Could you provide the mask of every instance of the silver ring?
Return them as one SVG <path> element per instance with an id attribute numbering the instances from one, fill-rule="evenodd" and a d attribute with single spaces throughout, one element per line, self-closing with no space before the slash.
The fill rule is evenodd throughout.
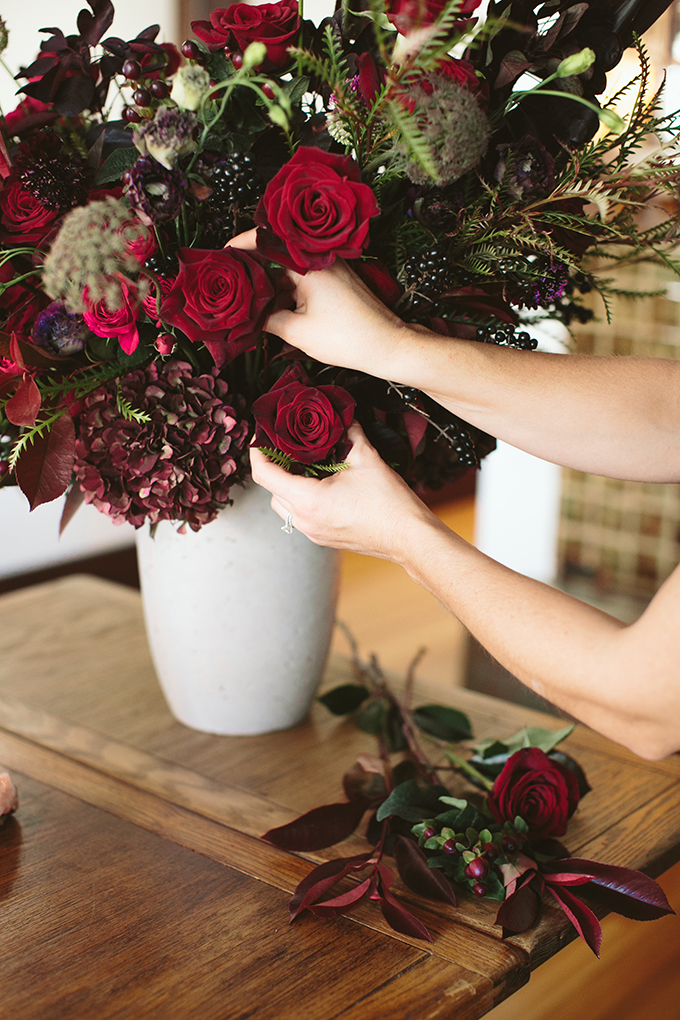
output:
<path id="1" fill-rule="evenodd" d="M 292 513 L 288 513 L 286 520 L 284 524 L 280 529 L 287 534 L 292 534 L 293 530 L 292 521 Z"/>

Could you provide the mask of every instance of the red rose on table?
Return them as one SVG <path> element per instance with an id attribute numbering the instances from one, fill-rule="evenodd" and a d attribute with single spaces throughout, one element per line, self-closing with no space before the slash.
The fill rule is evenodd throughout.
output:
<path id="1" fill-rule="evenodd" d="M 401 34 L 407 34 L 415 29 L 430 25 L 437 21 L 446 6 L 446 0 L 387 0 L 386 11 L 389 20 Z M 458 12 L 463 18 L 475 11 L 482 0 L 462 0 Z"/>
<path id="2" fill-rule="evenodd" d="M 267 59 L 262 66 L 268 70 L 283 67 L 288 61 L 287 48 L 296 44 L 300 25 L 298 0 L 280 0 L 280 2 L 255 5 L 237 3 L 227 8 L 214 10 L 210 16 L 210 21 L 192 21 L 192 28 L 196 36 L 206 43 L 211 52 L 230 46 L 244 51 L 252 42 L 263 42 L 267 48 Z"/>
<path id="3" fill-rule="evenodd" d="M 577 807 L 580 797 L 577 779 L 569 769 L 552 759 L 544 752 L 535 748 L 523 748 L 512 755 L 495 781 L 492 792 L 488 795 L 488 802 L 492 815 L 498 822 L 511 821 L 519 814 L 528 825 L 530 837 L 536 839 L 563 836 L 567 829 L 567 823 Z"/>
<path id="4" fill-rule="evenodd" d="M 21 244 L 38 245 L 45 238 L 52 228 L 58 215 L 57 211 L 50 209 L 45 206 L 17 181 L 7 181 L 0 195 L 0 210 L 3 226 L 10 234 L 20 234 Z"/>
<path id="5" fill-rule="evenodd" d="M 299 365 L 295 364 L 287 369 L 275 385 L 253 403 L 252 409 L 256 424 L 254 445 L 267 448 L 274 447 L 300 463 L 311 464 L 323 461 L 334 451 L 335 460 L 343 460 L 351 446 L 345 435 L 353 419 L 355 402 L 349 393 L 340 387 L 332 385 L 317 386 L 310 382 Z"/>
<path id="6" fill-rule="evenodd" d="M 83 294 L 86 305 L 83 317 L 89 329 L 99 337 L 118 339 L 122 350 L 127 354 L 132 354 L 137 348 L 139 341 L 137 323 L 138 307 L 136 291 L 123 276 L 119 280 L 121 306 L 113 309 L 103 300 L 96 302 L 88 302 L 87 288 Z"/>
<path id="7" fill-rule="evenodd" d="M 269 314 L 289 301 L 281 273 L 273 274 L 265 268 L 265 260 L 257 254 L 230 247 L 217 250 L 181 249 L 179 253 L 179 272 L 161 303 L 163 321 L 182 330 L 192 342 L 204 342 L 217 366 L 221 367 L 243 352 L 255 347 L 264 323 Z"/>
<path id="8" fill-rule="evenodd" d="M 359 257 L 368 244 L 370 219 L 378 215 L 380 210 L 371 188 L 361 182 L 359 167 L 351 157 L 331 154 L 317 148 L 301 147 L 269 183 L 255 213 L 258 249 L 267 257 L 301 273 L 328 267 L 338 257 L 351 259 Z"/>

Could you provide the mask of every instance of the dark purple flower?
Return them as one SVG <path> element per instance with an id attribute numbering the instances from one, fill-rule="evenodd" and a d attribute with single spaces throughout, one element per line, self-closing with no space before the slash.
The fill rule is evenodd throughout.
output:
<path id="1" fill-rule="evenodd" d="M 168 170 L 149 155 L 140 158 L 124 176 L 125 191 L 132 207 L 141 221 L 148 226 L 165 222 L 176 218 L 183 204 L 188 184 L 185 176 L 180 170 Z"/>
<path id="2" fill-rule="evenodd" d="M 502 182 L 504 191 L 517 201 L 534 197 L 539 198 L 552 192 L 555 186 L 554 159 L 544 146 L 536 139 L 526 134 L 519 142 L 502 144 L 497 147 L 499 158 L 494 171 L 494 177 L 497 182 Z"/>

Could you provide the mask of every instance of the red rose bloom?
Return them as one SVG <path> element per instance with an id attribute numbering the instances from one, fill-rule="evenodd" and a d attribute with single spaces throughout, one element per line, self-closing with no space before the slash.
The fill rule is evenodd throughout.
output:
<path id="1" fill-rule="evenodd" d="M 439 18 L 446 6 L 446 0 L 387 0 L 386 11 L 389 20 L 401 34 L 406 35 L 415 29 L 431 25 Z M 459 12 L 462 17 L 474 12 L 482 0 L 463 0 Z"/>
<path id="2" fill-rule="evenodd" d="M 88 303 L 87 288 L 83 296 L 87 306 L 83 317 L 89 329 L 99 337 L 108 338 L 117 338 L 123 351 L 127 354 L 132 354 L 138 346 L 139 338 L 137 323 L 138 306 L 136 293 L 134 289 L 124 277 L 120 277 L 119 282 L 122 302 L 122 306 L 115 310 L 110 308 L 104 300 L 94 303 Z"/>
<path id="3" fill-rule="evenodd" d="M 492 792 L 488 795 L 488 805 L 493 816 L 498 822 L 511 821 L 518 815 L 528 824 L 530 837 L 536 839 L 562 836 L 566 832 L 568 819 L 573 815 L 580 798 L 578 783 L 575 776 L 568 768 L 553 760 L 544 751 L 534 748 L 523 748 L 512 755 L 495 781 Z"/>
<path id="4" fill-rule="evenodd" d="M 0 329 L 9 334 L 14 332 L 24 337 L 30 336 L 33 324 L 37 316 L 49 303 L 49 299 L 44 292 L 30 285 L 35 277 L 8 287 L 0 295 Z M 11 262 L 7 261 L 0 268 L 0 285 L 6 285 L 16 276 L 20 275 L 22 270 L 14 268 Z"/>
<path id="5" fill-rule="evenodd" d="M 163 321 L 182 330 L 192 342 L 203 342 L 210 352 L 217 366 L 221 367 L 243 352 L 256 346 L 258 337 L 268 315 L 285 303 L 288 294 L 274 285 L 282 274 L 271 275 L 265 268 L 265 260 L 256 254 L 231 247 L 217 250 L 181 249 L 179 253 L 179 272 L 162 303 Z"/>
<path id="6" fill-rule="evenodd" d="M 350 259 L 359 258 L 369 241 L 369 220 L 381 212 L 370 187 L 361 183 L 359 167 L 351 157 L 331 154 L 317 148 L 301 147 L 269 183 L 255 213 L 258 249 L 267 257 L 301 273 L 328 267 L 338 257 Z"/>
<path id="7" fill-rule="evenodd" d="M 352 447 L 345 435 L 353 419 L 355 400 L 341 387 L 330 385 L 316 386 L 310 382 L 299 365 L 295 364 L 287 369 L 275 385 L 253 403 L 252 408 L 256 423 L 254 445 L 267 448 L 274 447 L 300 463 L 311 464 L 323 461 L 335 450 L 335 458 L 342 461 Z"/>
<path id="8" fill-rule="evenodd" d="M 0 210 L 3 227 L 11 234 L 20 234 L 22 244 L 39 245 L 50 231 L 58 215 L 57 211 L 49 209 L 45 206 L 17 181 L 8 180 L 0 196 Z"/>
<path id="9" fill-rule="evenodd" d="M 196 36 L 207 44 L 209 50 L 214 51 L 230 46 L 244 51 L 253 42 L 263 42 L 267 48 L 267 58 L 262 66 L 267 70 L 283 67 L 288 61 L 287 49 L 296 43 L 300 24 L 298 0 L 280 0 L 280 2 L 255 5 L 237 3 L 225 9 L 214 10 L 210 16 L 210 21 L 192 21 L 192 28 Z"/>

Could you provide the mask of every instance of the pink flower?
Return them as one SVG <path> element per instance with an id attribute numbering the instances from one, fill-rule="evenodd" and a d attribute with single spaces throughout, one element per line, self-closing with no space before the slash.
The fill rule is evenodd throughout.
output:
<path id="1" fill-rule="evenodd" d="M 84 296 L 87 307 L 83 316 L 88 327 L 98 336 L 106 338 L 117 338 L 125 354 L 132 354 L 138 345 L 139 337 L 136 320 L 138 311 L 137 296 L 133 286 L 122 275 L 118 280 L 122 305 L 117 309 L 111 309 L 104 299 L 94 303 L 89 303 L 86 288 Z"/>
<path id="2" fill-rule="evenodd" d="M 133 219 L 121 227 L 119 232 L 125 236 L 127 228 L 129 227 L 131 236 L 127 243 L 127 252 L 131 255 L 142 265 L 153 255 L 157 248 L 155 236 L 152 230 L 142 224 L 140 220 Z"/>
<path id="3" fill-rule="evenodd" d="M 18 808 L 18 798 L 17 791 L 10 777 L 7 773 L 0 773 L 0 816 L 8 814 L 14 811 Z"/>

